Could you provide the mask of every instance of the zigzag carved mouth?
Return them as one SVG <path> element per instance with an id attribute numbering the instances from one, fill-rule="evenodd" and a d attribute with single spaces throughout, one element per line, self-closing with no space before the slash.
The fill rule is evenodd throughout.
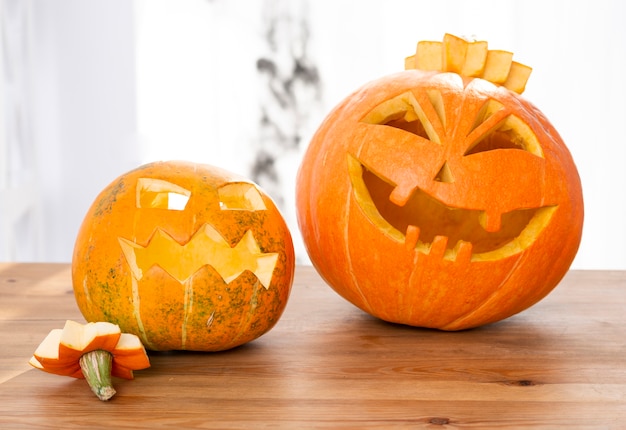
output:
<path id="1" fill-rule="evenodd" d="M 248 270 L 255 274 L 265 289 L 269 288 L 272 276 L 278 257 L 278 253 L 263 253 L 250 230 L 245 234 L 236 246 L 231 247 L 213 226 L 205 224 L 195 234 L 188 243 L 182 245 L 177 242 L 168 234 L 160 229 L 156 230 L 146 247 L 141 246 L 132 241 L 122 238 L 118 239 L 127 261 L 131 268 L 134 277 L 138 280 L 142 279 L 144 273 L 153 266 L 157 265 L 177 280 L 182 283 L 205 265 L 211 266 L 218 272 L 225 282 L 229 283 Z"/>
<path id="2" fill-rule="evenodd" d="M 547 206 L 536 208 L 525 208 L 502 214 L 498 231 L 488 231 L 483 227 L 486 222 L 486 213 L 481 210 L 472 210 L 450 207 L 418 188 L 405 205 L 399 206 L 390 201 L 389 197 L 395 187 L 391 182 L 368 169 L 353 156 L 348 156 L 348 166 L 356 201 L 367 216 L 379 229 L 394 240 L 404 243 L 408 249 L 415 249 L 424 254 L 438 254 L 445 260 L 458 261 L 463 260 L 484 261 L 501 259 L 521 252 L 531 245 L 549 222 L 557 206 Z"/>

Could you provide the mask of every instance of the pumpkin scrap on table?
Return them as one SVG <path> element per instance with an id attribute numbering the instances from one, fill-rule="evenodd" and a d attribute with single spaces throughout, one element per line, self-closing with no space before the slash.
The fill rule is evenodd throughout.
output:
<path id="1" fill-rule="evenodd" d="M 74 321 L 67 320 L 63 329 L 53 329 L 37 348 L 29 362 L 34 367 L 50 373 L 78 378 L 85 378 L 94 393 L 101 400 L 105 401 L 110 399 L 116 392 L 112 385 L 111 376 L 127 379 L 133 379 L 133 370 L 147 369 L 150 365 L 145 349 L 137 336 L 121 332 L 119 326 L 106 322 L 87 323 L 83 325 Z"/>
<path id="2" fill-rule="evenodd" d="M 415 54 L 405 59 L 405 70 L 368 83 L 348 97 L 331 111 L 312 139 L 299 168 L 296 189 L 298 222 L 310 259 L 325 281 L 344 298 L 372 315 L 390 322 L 446 330 L 461 330 L 499 321 L 526 309 L 545 297 L 566 274 L 577 252 L 581 238 L 584 212 L 580 178 L 570 153 L 558 133 L 542 112 L 521 96 L 532 68 L 514 61 L 512 52 L 489 49 L 486 41 L 469 41 L 446 33 L 442 41 L 418 42 Z"/>
<path id="3" fill-rule="evenodd" d="M 137 335 L 148 350 L 172 350 L 215 351 L 229 349 L 253 340 L 270 330 L 278 321 L 288 301 L 295 269 L 295 256 L 290 232 L 278 209 L 268 195 L 253 182 L 214 166 L 181 161 L 148 163 L 118 177 L 98 195 L 85 217 L 77 236 L 72 263 L 73 288 L 78 306 L 87 321 L 108 321 L 120 326 L 123 331 Z"/>

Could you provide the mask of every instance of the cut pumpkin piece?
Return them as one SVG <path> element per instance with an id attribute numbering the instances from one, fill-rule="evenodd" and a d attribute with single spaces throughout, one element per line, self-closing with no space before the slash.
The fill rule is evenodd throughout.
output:
<path id="1" fill-rule="evenodd" d="M 55 329 L 51 331 L 36 349 L 29 362 L 34 367 L 47 372 L 59 375 L 86 379 L 95 394 L 102 400 L 107 400 L 116 393 L 111 384 L 111 376 L 129 379 L 133 379 L 133 370 L 145 369 L 150 366 L 149 360 L 144 347 L 138 338 L 134 335 L 121 332 L 119 326 L 106 322 L 98 322 L 83 324 L 68 320 L 63 329 Z"/>
<path id="2" fill-rule="evenodd" d="M 520 94 L 525 90 L 526 81 L 527 82 L 532 71 L 532 67 L 513 61 L 511 65 L 511 68 L 506 80 L 503 85 L 507 88 Z"/>
<path id="3" fill-rule="evenodd" d="M 480 77 L 484 70 L 488 52 L 488 45 L 486 41 L 478 41 L 476 42 L 468 43 L 466 57 L 461 71 L 461 75 L 473 77 Z"/>
<path id="4" fill-rule="evenodd" d="M 444 48 L 443 50 L 444 54 L 443 59 L 443 70 L 460 74 L 462 72 L 466 58 L 469 42 L 462 38 L 449 34 L 445 34 L 443 44 Z"/>
<path id="5" fill-rule="evenodd" d="M 511 68 L 513 54 L 511 52 L 499 50 L 488 50 L 485 67 L 482 78 L 499 85 L 505 83 Z"/>
<path id="6" fill-rule="evenodd" d="M 439 71 L 443 71 L 443 46 L 442 42 L 434 41 L 420 41 L 418 44 L 415 56 L 415 68 L 422 70 Z"/>

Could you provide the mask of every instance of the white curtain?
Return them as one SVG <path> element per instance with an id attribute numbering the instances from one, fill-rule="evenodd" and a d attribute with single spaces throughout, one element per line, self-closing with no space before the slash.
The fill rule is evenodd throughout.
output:
<path id="1" fill-rule="evenodd" d="M 33 125 L 33 113 L 31 100 L 32 40 L 32 3 L 27 0 L 3 0 L 0 4 L 0 38 L 3 54 L 0 58 L 2 77 L 0 81 L 0 93 L 3 99 L 0 108 L 0 260 L 23 259 L 36 259 L 42 256 L 42 242 L 41 207 L 38 176 L 39 172 L 32 133 Z"/>
<path id="2" fill-rule="evenodd" d="M 89 204 L 107 183 L 138 164 L 156 159 L 180 158 L 213 164 L 253 177 L 281 203 L 302 261 L 306 260 L 295 223 L 292 186 L 300 155 L 317 125 L 336 103 L 365 82 L 402 69 L 404 57 L 412 54 L 417 40 L 441 38 L 445 32 L 488 40 L 491 48 L 509 50 L 534 69 L 524 95 L 540 108 L 559 130 L 578 164 L 586 200 L 586 219 L 582 245 L 573 267 L 626 269 L 626 185 L 626 145 L 618 130 L 626 114 L 624 72 L 626 65 L 626 31 L 622 23 L 626 13 L 626 4 L 617 0 L 573 2 L 564 0 L 441 0 L 360 0 L 239 1 L 227 0 L 2 0 L 3 38 L 28 42 L 29 51 L 4 47 L 4 106 L 0 172 L 2 196 L 16 182 L 15 177 L 34 177 L 42 198 L 35 199 L 42 209 L 40 244 L 20 253 L 3 249 L 0 259 L 69 261 L 76 231 Z M 10 231 L 20 236 L 39 221 L 23 218 Z M 8 75 L 9 67 L 22 67 L 24 80 L 19 83 Z M 7 202 L 4 197 L 0 207 L 0 225 L 6 224 Z M 23 111 L 17 136 L 14 112 Z M 16 13 L 16 5 L 29 9 L 24 22 L 24 12 Z M 25 164 L 38 167 L 31 174 Z"/>

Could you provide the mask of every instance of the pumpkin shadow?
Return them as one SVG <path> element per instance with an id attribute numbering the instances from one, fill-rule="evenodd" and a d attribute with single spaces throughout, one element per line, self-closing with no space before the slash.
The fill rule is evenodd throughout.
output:
<path id="1" fill-rule="evenodd" d="M 532 316 L 532 311 L 528 310 L 503 320 L 474 328 L 455 331 L 445 331 L 436 329 L 417 327 L 388 322 L 362 312 L 360 316 L 344 319 L 341 331 L 353 333 L 352 342 L 346 342 L 345 335 L 340 338 L 344 348 L 354 348 L 360 345 L 367 348 L 377 347 L 378 350 L 385 349 L 390 351 L 397 350 L 405 354 L 410 353 L 412 349 L 423 357 L 430 354 L 433 359 L 447 355 L 466 357 L 483 357 L 488 359 L 497 358 L 501 360 L 512 359 L 527 355 L 548 354 L 558 348 L 567 348 L 567 344 L 571 341 L 561 330 L 549 330 Z M 333 339 L 333 335 L 326 338 Z"/>
<path id="2" fill-rule="evenodd" d="M 352 333 L 351 340 L 344 336 L 341 341 L 329 347 L 335 349 L 335 355 L 360 357 L 361 363 L 351 369 L 351 376 L 373 373 L 390 374 L 401 374 L 404 378 L 415 379 L 416 383 L 423 380 L 450 380 L 522 386 L 541 385 L 545 376 L 545 369 L 567 359 L 560 351 L 566 351 L 574 340 L 560 333 L 549 331 L 527 316 L 514 316 L 496 323 L 462 331 L 444 331 L 390 323 L 368 315 L 352 319 L 352 326 L 342 328 Z"/>
<path id="3" fill-rule="evenodd" d="M 187 375 L 192 374 L 222 374 L 233 370 L 238 367 L 245 367 L 245 363 L 249 362 L 259 357 L 263 352 L 265 348 L 261 345 L 252 341 L 228 350 L 218 351 L 186 351 L 182 350 L 164 351 L 147 351 L 151 362 L 151 367 L 143 371 L 147 374 L 166 374 L 170 375 L 183 374 Z"/>

